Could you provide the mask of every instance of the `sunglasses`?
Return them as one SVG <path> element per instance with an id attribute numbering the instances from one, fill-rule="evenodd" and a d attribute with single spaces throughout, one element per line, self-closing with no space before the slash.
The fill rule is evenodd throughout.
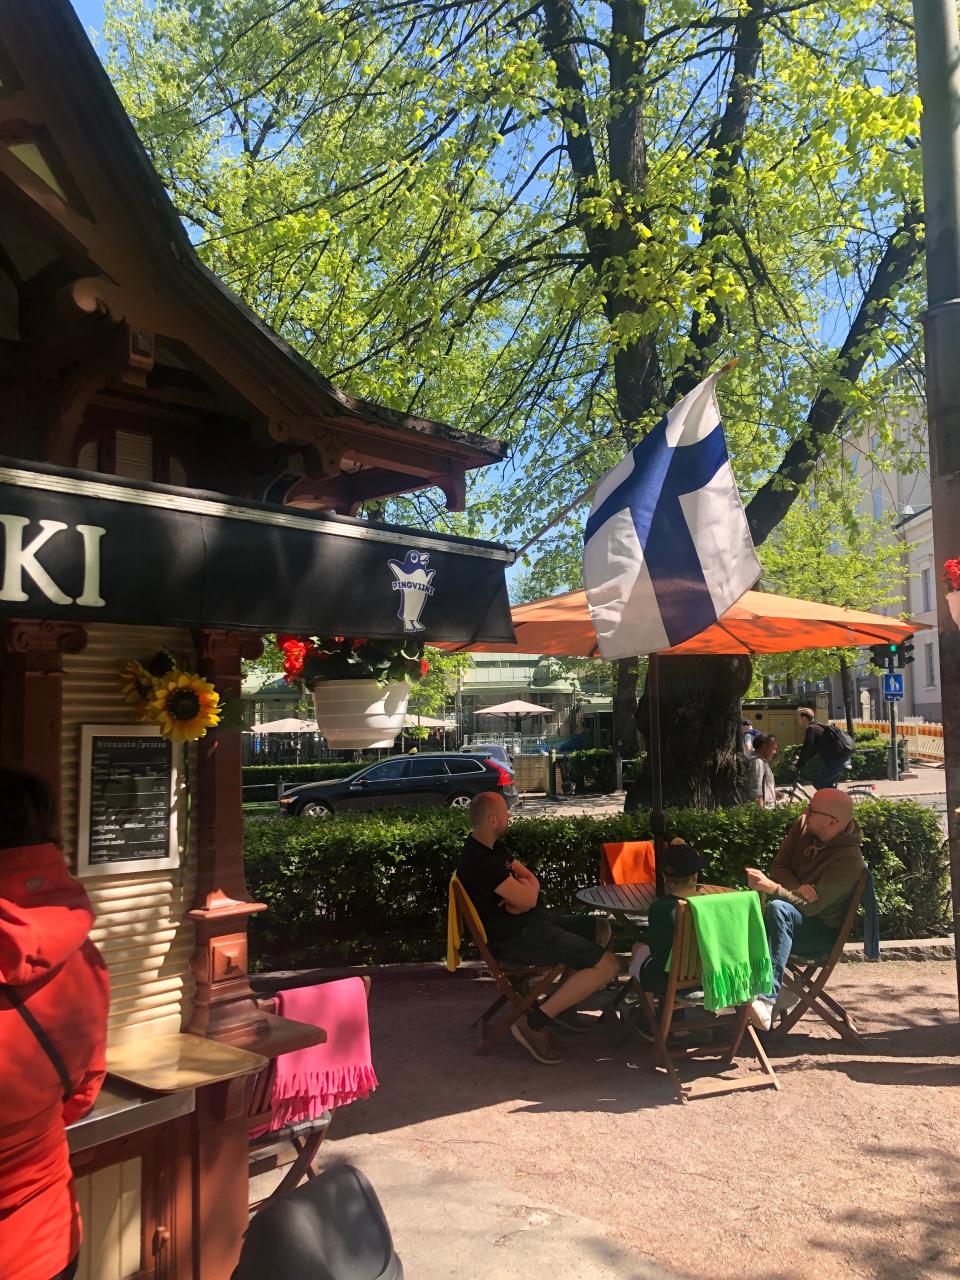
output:
<path id="1" fill-rule="evenodd" d="M 811 805 L 808 805 L 806 812 L 809 814 L 815 814 L 826 817 L 834 822 L 839 821 L 835 816 L 824 811 L 815 808 Z"/>

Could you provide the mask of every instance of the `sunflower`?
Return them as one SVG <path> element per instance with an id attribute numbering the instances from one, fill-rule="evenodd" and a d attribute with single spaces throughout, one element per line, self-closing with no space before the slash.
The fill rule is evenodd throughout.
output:
<path id="1" fill-rule="evenodd" d="M 208 728 L 216 727 L 220 722 L 220 697 L 212 684 L 198 676 L 174 669 L 166 678 L 158 681 L 149 706 L 149 715 L 159 723 L 163 735 L 177 742 L 194 741 L 205 735 Z"/>
<path id="2" fill-rule="evenodd" d="M 148 713 L 149 700 L 153 694 L 155 682 L 148 670 L 137 660 L 128 660 L 120 663 L 119 668 L 121 676 L 121 690 L 125 700 L 134 705 L 140 719 L 145 719 Z"/>

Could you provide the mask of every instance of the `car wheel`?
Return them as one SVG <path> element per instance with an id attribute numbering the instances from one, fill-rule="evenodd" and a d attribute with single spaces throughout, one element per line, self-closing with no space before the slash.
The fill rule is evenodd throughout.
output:
<path id="1" fill-rule="evenodd" d="M 332 816 L 332 810 L 329 805 L 319 802 L 313 802 L 309 801 L 302 806 L 298 816 L 324 819 Z"/>
<path id="2" fill-rule="evenodd" d="M 450 797 L 448 801 L 448 807 L 456 809 L 464 809 L 469 807 L 472 797 L 468 794 L 457 794 Z"/>

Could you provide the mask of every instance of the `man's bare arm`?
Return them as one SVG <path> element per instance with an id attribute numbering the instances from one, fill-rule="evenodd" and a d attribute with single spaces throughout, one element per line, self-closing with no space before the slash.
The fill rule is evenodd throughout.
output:
<path id="1" fill-rule="evenodd" d="M 511 867 L 511 875 L 521 883 L 532 884 L 539 892 L 539 880 L 530 870 L 517 860 L 513 860 Z"/>
<path id="2" fill-rule="evenodd" d="M 531 910 L 536 904 L 539 893 L 539 885 L 534 876 L 530 875 L 529 879 L 521 880 L 511 873 L 501 884 L 495 887 L 495 892 L 503 901 L 505 910 L 511 914 L 519 914 Z"/>

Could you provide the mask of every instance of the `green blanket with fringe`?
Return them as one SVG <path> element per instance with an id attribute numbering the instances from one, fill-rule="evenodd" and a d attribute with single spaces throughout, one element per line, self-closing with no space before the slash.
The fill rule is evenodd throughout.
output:
<path id="1" fill-rule="evenodd" d="M 693 917 L 701 960 L 705 1009 L 711 1011 L 742 1004 L 771 989 L 772 971 L 767 938 L 758 894 L 754 891 L 694 895 L 686 900 Z"/>

